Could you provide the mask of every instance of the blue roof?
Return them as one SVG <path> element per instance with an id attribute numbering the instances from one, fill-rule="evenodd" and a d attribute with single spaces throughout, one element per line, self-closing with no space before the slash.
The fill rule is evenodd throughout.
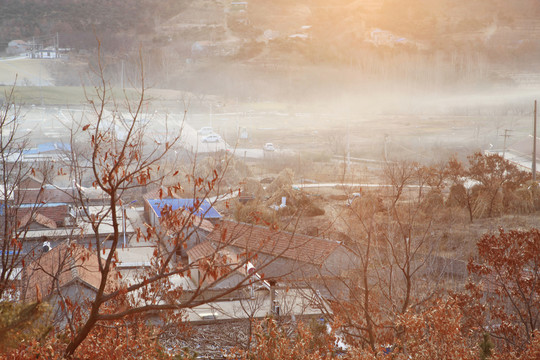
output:
<path id="1" fill-rule="evenodd" d="M 161 215 L 161 211 L 165 206 L 170 207 L 172 211 L 182 208 L 188 211 L 192 214 L 205 219 L 218 219 L 222 216 L 211 205 L 207 200 L 202 201 L 199 205 L 198 209 L 194 209 L 194 202 L 198 199 L 149 199 L 148 202 L 159 218 Z"/>
<path id="2" fill-rule="evenodd" d="M 53 151 L 70 151 L 70 146 L 71 145 L 58 142 L 50 142 L 48 143 L 40 144 L 35 148 L 28 149 L 24 151 L 24 154 L 39 154 L 48 152 Z"/>
<path id="3" fill-rule="evenodd" d="M 56 207 L 60 206 L 69 205 L 68 203 L 60 203 L 62 202 L 55 203 L 51 202 L 49 203 L 38 203 L 34 204 L 30 203 L 26 204 L 20 204 L 16 207 L 21 208 L 31 208 L 36 207 L 34 208 L 51 207 Z"/>
<path id="4" fill-rule="evenodd" d="M 66 206 L 70 204 L 64 203 L 40 203 L 32 204 L 34 203 L 29 203 L 27 204 L 21 204 L 10 207 L 8 204 L 8 208 L 27 208 L 34 209 L 32 208 L 38 209 L 46 207 L 51 207 Z M 4 209 L 6 208 L 5 204 L 0 204 L 0 215 L 4 215 Z"/>

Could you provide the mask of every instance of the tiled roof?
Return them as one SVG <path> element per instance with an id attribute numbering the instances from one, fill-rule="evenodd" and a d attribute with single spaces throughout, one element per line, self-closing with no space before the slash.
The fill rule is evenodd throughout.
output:
<path id="1" fill-rule="evenodd" d="M 27 174 L 18 185 L 20 189 L 37 189 L 41 188 L 44 183 L 44 181 L 30 174 Z"/>
<path id="2" fill-rule="evenodd" d="M 195 216 L 190 217 L 190 213 L 186 210 L 182 210 L 182 213 L 178 215 L 181 219 L 175 217 L 172 222 L 164 221 L 161 222 L 161 225 L 167 232 L 170 235 L 177 233 L 180 231 L 190 230 L 202 230 L 208 233 L 212 232 L 214 229 L 214 225 L 208 220 Z M 162 218 L 162 220 L 172 220 L 167 218 Z M 181 220 L 178 222 L 174 220 Z"/>
<path id="3" fill-rule="evenodd" d="M 53 286 L 54 277 L 58 277 L 58 286 L 62 287 L 71 283 L 75 280 L 80 281 L 89 287 L 97 290 L 100 284 L 101 278 L 97 256 L 84 247 L 77 245 L 71 245 L 63 244 L 52 249 L 30 264 L 25 270 L 28 281 L 28 289 L 27 298 L 32 299 L 36 299 L 38 290 L 43 298 L 47 297 L 56 290 Z M 115 276 L 109 276 L 111 280 Z"/>
<path id="4" fill-rule="evenodd" d="M 65 218 L 69 216 L 69 212 L 68 205 L 62 204 L 44 204 L 38 208 L 34 210 L 33 220 L 44 226 L 51 228 L 56 228 L 58 224 L 64 225 Z M 19 217 L 20 221 L 20 227 L 26 226 L 31 219 L 32 209 L 30 208 L 21 208 L 17 216 Z M 55 205 L 53 206 L 45 206 L 47 205 Z"/>
<path id="5" fill-rule="evenodd" d="M 211 205 L 207 200 L 205 200 L 199 203 L 197 208 L 195 208 L 196 199 L 147 199 L 148 203 L 159 218 L 162 216 L 162 210 L 168 207 L 171 211 L 175 211 L 182 208 L 188 211 L 194 215 L 201 218 L 206 219 L 218 219 L 222 217 Z"/>
<path id="6" fill-rule="evenodd" d="M 193 224 L 200 229 L 208 232 L 212 232 L 214 230 L 214 226 L 209 220 L 198 218 L 200 217 L 196 217 L 194 220 Z"/>
<path id="7" fill-rule="evenodd" d="M 228 221 L 223 221 L 216 226 L 214 231 L 208 235 L 208 240 L 241 248 L 248 252 L 257 253 L 262 253 L 277 257 L 282 257 L 316 265 L 322 265 L 326 259 L 340 244 L 335 241 L 312 237 L 271 229 L 266 227 Z"/>
<path id="8" fill-rule="evenodd" d="M 38 223 L 42 225 L 52 229 L 56 229 L 57 227 L 57 225 L 55 221 L 39 213 L 36 213 L 34 216 L 34 220 Z"/>
<path id="9" fill-rule="evenodd" d="M 205 241 L 195 246 L 188 250 L 187 249 L 187 254 L 191 262 L 194 262 L 200 259 L 208 257 L 213 255 L 216 251 L 214 247 L 209 241 Z"/>
<path id="10" fill-rule="evenodd" d="M 171 190 L 171 191 L 170 195 L 168 192 L 167 187 L 163 186 L 161 186 L 144 194 L 143 197 L 146 200 L 152 199 L 156 199 L 177 198 L 177 199 L 181 198 L 181 195 L 180 195 L 175 192 Z"/>
<path id="11" fill-rule="evenodd" d="M 72 190 L 65 190 L 53 188 L 47 188 L 45 187 L 41 189 L 19 189 L 17 196 L 18 196 L 17 203 L 23 204 L 34 203 L 73 203 L 74 201 L 72 194 L 69 192 Z"/>

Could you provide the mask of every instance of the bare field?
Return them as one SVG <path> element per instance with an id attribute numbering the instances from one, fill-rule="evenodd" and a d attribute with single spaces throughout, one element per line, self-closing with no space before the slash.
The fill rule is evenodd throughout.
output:
<path id="1" fill-rule="evenodd" d="M 504 139 L 503 134 L 506 129 L 512 129 L 512 138 L 507 142 L 508 147 L 514 142 L 524 140 L 532 130 L 532 116 L 522 115 L 490 116 L 486 115 L 466 116 L 438 115 L 433 116 L 395 115 L 380 115 L 370 114 L 361 117 L 332 114 L 320 114 L 306 113 L 260 114 L 253 113 L 228 116 L 213 115 L 213 127 L 227 134 L 229 139 L 234 139 L 234 135 L 239 127 L 246 127 L 251 138 L 242 147 L 260 147 L 267 142 L 272 142 L 279 148 L 315 154 L 324 154 L 329 157 L 334 155 L 343 156 L 348 148 L 352 157 L 372 158 L 376 160 L 383 160 L 386 147 L 387 157 L 396 159 L 405 157 L 424 162 L 431 159 L 438 160 L 439 155 L 446 158 L 454 153 L 466 155 L 478 150 L 490 148 L 503 148 Z M 208 119 L 203 118 L 195 126 L 209 126 Z M 437 154 L 432 153 L 437 149 Z"/>
<path id="2" fill-rule="evenodd" d="M 433 91 L 403 85 L 362 82 L 347 70 L 330 69 L 326 67 L 312 67 L 276 70 L 269 72 L 262 67 L 252 66 L 229 74 L 232 78 L 223 77 L 221 83 L 231 87 L 231 96 L 210 94 L 215 82 L 202 83 L 199 93 L 177 90 L 149 89 L 145 112 L 162 114 L 187 112 L 188 123 L 194 127 L 211 126 L 224 137 L 231 146 L 238 142 L 239 129 L 247 129 L 249 140 L 238 143 L 241 147 L 259 149 L 267 142 L 272 142 L 279 149 L 289 150 L 317 161 L 327 161 L 334 156 L 343 157 L 348 151 L 352 157 L 367 158 L 376 160 L 405 158 L 425 162 L 437 161 L 456 153 L 464 156 L 478 150 L 503 147 L 505 130 L 511 133 L 507 146 L 527 138 L 532 129 L 532 104 L 537 89 L 521 89 L 517 87 L 443 90 Z M 76 107 L 89 101 L 82 87 L 22 86 L 16 87 L 16 95 L 20 102 L 27 105 Z M 0 75 L 13 78 L 17 71 L 47 77 L 43 60 L 21 60 L 0 61 Z M 284 95 L 273 100 L 264 100 L 270 96 L 259 88 L 263 84 L 268 88 L 275 88 Z M 124 92 L 115 87 L 114 96 L 120 100 L 126 95 L 134 99 L 138 93 L 131 88 Z M 242 73 L 247 70 L 249 76 L 265 75 L 260 84 L 247 81 L 244 77 L 233 77 Z M 253 95 L 247 98 L 234 97 L 233 87 L 243 87 Z"/>
<path id="3" fill-rule="evenodd" d="M 47 60 L 41 60 L 21 58 L 9 58 L 0 60 L 0 85 L 13 85 L 16 81 L 18 85 L 25 86 L 50 86 L 54 84 L 54 80 L 47 68 L 46 65 Z"/>

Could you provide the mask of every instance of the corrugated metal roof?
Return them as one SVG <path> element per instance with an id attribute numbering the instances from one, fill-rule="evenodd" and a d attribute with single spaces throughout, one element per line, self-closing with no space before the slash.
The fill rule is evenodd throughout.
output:
<path id="1" fill-rule="evenodd" d="M 148 203 L 159 218 L 162 216 L 162 210 L 169 207 L 171 211 L 175 211 L 179 209 L 183 209 L 194 215 L 203 219 L 218 219 L 222 216 L 211 205 L 207 200 L 202 201 L 201 203 L 197 204 L 197 199 L 147 199 Z"/>

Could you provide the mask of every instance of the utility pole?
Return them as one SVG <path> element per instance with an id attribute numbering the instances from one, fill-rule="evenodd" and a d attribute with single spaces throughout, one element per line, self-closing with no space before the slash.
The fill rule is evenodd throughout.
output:
<path id="1" fill-rule="evenodd" d="M 55 57 L 57 58 L 61 57 L 59 55 L 59 37 L 58 32 L 56 32 L 55 45 Z"/>
<path id="2" fill-rule="evenodd" d="M 121 85 L 123 91 L 124 89 L 124 60 L 121 60 Z"/>
<path id="3" fill-rule="evenodd" d="M 389 136 L 390 135 L 386 134 L 384 136 L 384 160 L 385 162 L 388 161 L 387 156 L 387 144 L 389 140 Z"/>
<path id="4" fill-rule="evenodd" d="M 349 171 L 350 171 L 350 134 L 349 121 L 349 117 L 347 117 L 347 159 L 346 170 Z"/>
<path id="5" fill-rule="evenodd" d="M 504 137 L 503 150 L 503 158 L 505 158 L 506 147 L 507 139 L 507 138 L 511 136 L 507 133 L 512 130 L 506 129 L 505 128 L 504 135 L 500 135 Z"/>
<path id="6" fill-rule="evenodd" d="M 533 143 L 532 164 L 532 170 L 533 182 L 536 182 L 536 151 L 537 131 L 537 125 L 536 127 L 537 119 L 537 100 L 535 100 L 534 103 L 534 112 L 533 139 Z"/>

